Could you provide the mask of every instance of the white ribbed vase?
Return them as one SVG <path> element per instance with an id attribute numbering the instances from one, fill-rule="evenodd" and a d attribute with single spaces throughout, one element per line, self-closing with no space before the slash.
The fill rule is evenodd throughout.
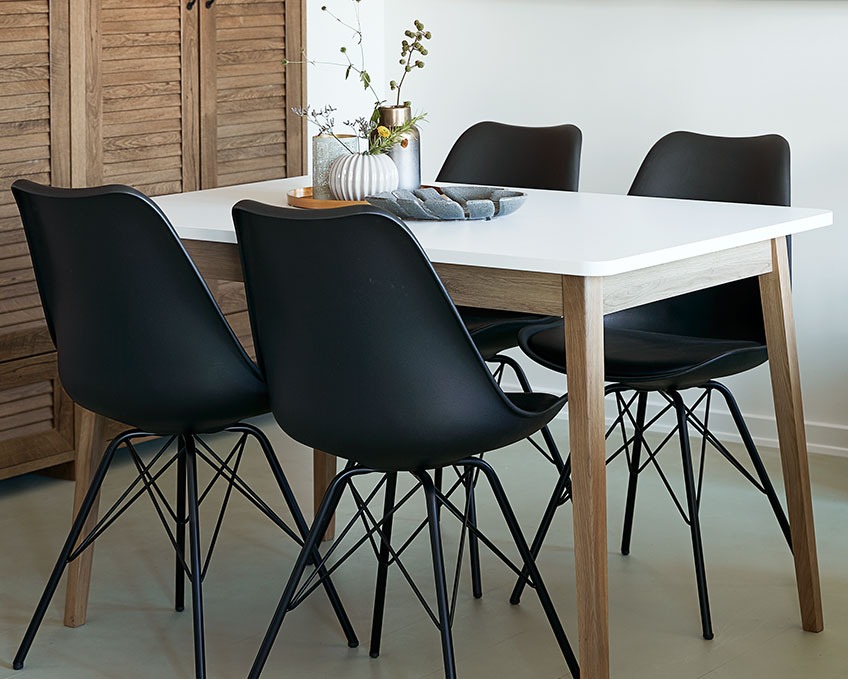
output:
<path id="1" fill-rule="evenodd" d="M 329 184 L 330 192 L 336 200 L 362 201 L 367 196 L 387 191 L 392 191 L 398 188 L 398 171 L 396 165 L 387 154 L 362 154 L 358 153 L 341 156 L 333 161 L 330 166 L 329 177 Z"/>

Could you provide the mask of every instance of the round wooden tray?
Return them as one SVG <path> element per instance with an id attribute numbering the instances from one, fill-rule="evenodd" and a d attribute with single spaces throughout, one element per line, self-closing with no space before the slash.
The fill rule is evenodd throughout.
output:
<path id="1" fill-rule="evenodd" d="M 360 205 L 367 204 L 366 201 L 351 201 L 328 199 L 321 199 L 313 198 L 313 187 L 309 186 L 290 190 L 287 194 L 289 206 L 310 209 L 321 209 L 334 208 L 353 205 Z"/>

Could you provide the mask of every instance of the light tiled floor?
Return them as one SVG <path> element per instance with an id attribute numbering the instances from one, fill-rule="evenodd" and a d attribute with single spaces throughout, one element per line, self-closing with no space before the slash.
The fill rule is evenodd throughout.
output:
<path id="1" fill-rule="evenodd" d="M 826 628 L 821 635 L 800 630 L 791 558 L 765 500 L 715 456 L 709 458 L 702 516 L 715 634 L 713 642 L 701 639 L 688 531 L 655 475 L 649 472 L 641 480 L 631 556 L 618 553 L 625 475 L 621 462 L 609 467 L 610 603 L 613 676 L 627 679 L 848 678 L 848 460 L 813 456 L 812 473 Z M 88 624 L 71 630 L 60 623 L 64 587 L 50 609 L 22 672 L 11 670 L 11 660 L 70 521 L 71 483 L 31 475 L 0 482 L 0 678 L 39 679 L 154 678 L 193 677 L 191 615 L 171 610 L 173 560 L 168 543 L 149 506 L 134 508 L 97 544 Z M 422 679 L 442 676 L 438 634 L 400 577 L 391 575 L 381 657 L 372 660 L 367 652 L 374 573 L 373 561 L 366 551 L 334 577 L 363 644 L 357 649 L 348 649 L 323 595 L 311 597 L 287 619 L 263 677 Z M 232 506 L 204 588 L 209 676 L 229 679 L 246 675 L 297 549 L 243 501 Z M 484 552 L 484 598 L 474 601 L 464 578 L 454 628 L 459 674 L 463 677 L 529 677 L 542 679 L 569 676 L 534 595 L 529 591 L 519 607 L 506 602 L 513 582 L 510 572 Z M 526 530 L 532 532 L 553 481 L 550 467 L 523 443 L 491 455 Z M 569 635 L 576 641 L 570 508 L 564 508 L 539 562 Z M 278 432 L 273 439 L 305 507 L 311 506 L 311 454 Z M 481 492 L 481 520 L 499 545 L 508 546 L 508 538 Z M 429 593 L 428 550 L 423 542 L 409 560 Z M 256 453 L 247 472 L 266 497 L 272 497 L 272 487 Z M 131 467 L 123 462 L 108 485 L 117 490 Z M 775 451 L 763 451 L 768 466 L 777 475 L 780 466 Z M 415 524 L 411 515 L 398 520 L 398 532 Z M 556 426 L 557 440 L 566 441 L 564 425 Z"/>

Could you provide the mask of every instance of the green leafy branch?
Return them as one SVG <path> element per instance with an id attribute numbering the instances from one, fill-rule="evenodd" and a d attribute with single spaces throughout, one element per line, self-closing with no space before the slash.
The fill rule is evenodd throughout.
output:
<path id="1" fill-rule="evenodd" d="M 345 121 L 344 124 L 352 128 L 357 136 L 366 140 L 369 148 L 364 153 L 371 155 L 385 153 L 398 144 L 404 147 L 408 144 L 408 140 L 405 136 L 416 124 L 424 119 L 426 114 L 420 114 L 413 117 L 408 121 L 398 126 L 390 127 L 379 125 L 379 115 L 375 107 L 375 114 L 369 119 L 362 117 L 358 118 L 353 121 Z"/>

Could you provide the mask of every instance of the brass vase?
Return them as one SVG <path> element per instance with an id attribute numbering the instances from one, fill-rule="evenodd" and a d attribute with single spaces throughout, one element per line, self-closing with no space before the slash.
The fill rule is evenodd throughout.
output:
<path id="1" fill-rule="evenodd" d="M 398 188 L 409 190 L 421 188 L 420 153 L 420 135 L 418 127 L 414 126 L 402 136 L 402 142 L 395 145 L 387 153 L 397 166 L 399 178 Z M 386 106 L 378 108 L 380 119 L 379 124 L 390 128 L 397 127 L 409 122 L 412 118 L 411 107 L 406 105 L 403 106 Z"/>

